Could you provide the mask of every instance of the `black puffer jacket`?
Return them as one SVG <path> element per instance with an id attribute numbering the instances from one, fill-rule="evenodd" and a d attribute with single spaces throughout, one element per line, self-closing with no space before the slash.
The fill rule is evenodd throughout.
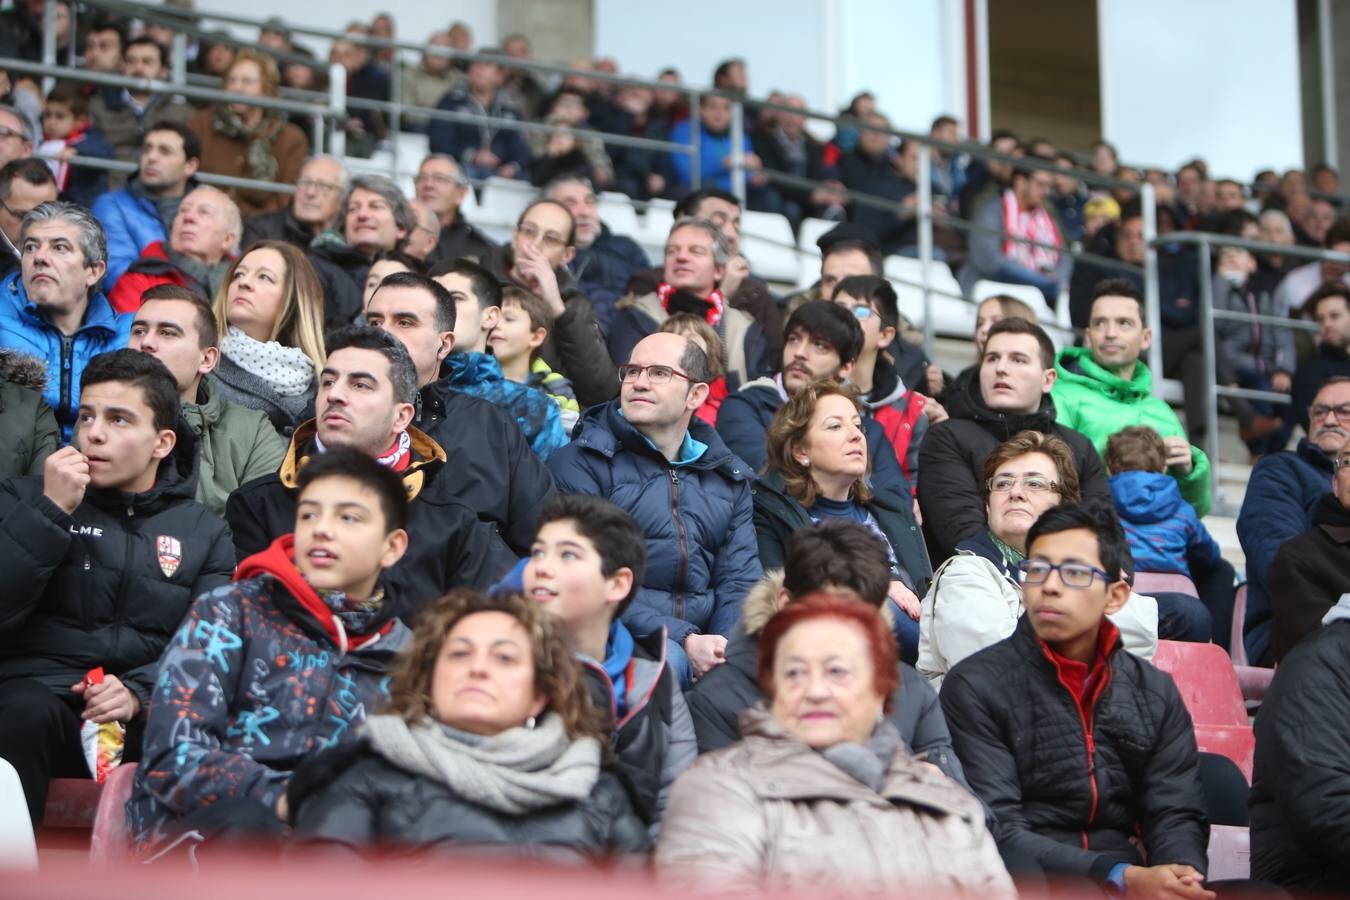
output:
<path id="1" fill-rule="evenodd" d="M 995 835 L 1001 848 L 1032 859 L 1048 872 L 1103 882 L 1116 863 L 1143 864 L 1137 842 L 1141 842 L 1149 864 L 1186 864 L 1206 872 L 1208 831 L 1198 775 L 1198 756 L 1191 720 L 1171 677 L 1125 651 L 1115 635 L 1087 719 L 1024 615 L 1011 636 L 959 662 L 944 679 L 940 697 L 956 750 L 975 792 L 989 805 L 998 821 Z"/>
<path id="2" fill-rule="evenodd" d="M 493 810 L 460 797 L 447 785 L 394 766 L 364 740 L 311 757 L 296 770 L 286 792 L 298 842 L 344 848 L 359 853 L 381 846 L 398 846 L 414 852 L 480 854 L 485 851 L 566 862 L 586 862 L 617 853 L 642 852 L 649 846 L 646 828 L 633 810 L 624 787 L 614 775 L 603 770 L 589 798 L 580 803 L 568 803 L 517 816 Z"/>
<path id="3" fill-rule="evenodd" d="M 990 410 L 983 400 L 977 377 L 966 381 L 958 381 L 945 404 L 951 418 L 930 428 L 920 449 L 918 496 L 934 559 L 945 560 L 954 554 L 957 543 L 987 528 L 986 513 L 981 488 L 984 466 L 990 454 L 1002 443 L 1025 429 L 1061 437 L 1073 451 L 1083 499 L 1112 505 L 1109 483 L 1100 456 L 1090 441 L 1080 433 L 1056 423 L 1054 402 L 1046 393 L 1037 412 L 1029 414 L 1007 414 Z"/>
<path id="4" fill-rule="evenodd" d="M 447 377 L 420 389 L 418 414 L 413 424 L 442 446 L 450 463 L 438 474 L 443 489 L 495 527 L 510 549 L 521 556 L 527 555 L 533 541 L 539 508 L 555 493 L 552 475 L 526 440 L 515 418 L 505 409 L 489 401 L 465 393 L 449 385 Z"/>
<path id="5" fill-rule="evenodd" d="M 0 350 L 0 480 L 26 475 L 41 475 L 46 457 L 59 447 L 61 434 L 53 412 L 43 398 L 46 380 L 46 371 L 42 360 L 11 350 Z"/>
<path id="6" fill-rule="evenodd" d="M 1350 884 L 1350 757 L 1346 752 L 1346 736 L 1350 731 L 1350 610 L 1344 602 L 1332 610 L 1327 623 L 1307 637 L 1283 659 L 1255 721 L 1256 747 L 1253 785 L 1250 796 L 1252 877 L 1295 891 L 1344 892 Z"/>
<path id="7" fill-rule="evenodd" d="M 6 583 L 0 594 L 0 679 L 32 677 L 64 697 L 88 669 L 100 666 L 123 681 L 145 708 L 154 683 L 157 660 L 197 595 L 229 582 L 235 563 L 230 534 L 224 522 L 195 500 L 197 444 L 185 422 L 178 423 L 176 449 L 160 464 L 158 482 L 147 492 L 133 494 L 90 488 L 72 516 L 44 497 L 42 475 L 14 479 L 0 484 L 0 568 Z"/>

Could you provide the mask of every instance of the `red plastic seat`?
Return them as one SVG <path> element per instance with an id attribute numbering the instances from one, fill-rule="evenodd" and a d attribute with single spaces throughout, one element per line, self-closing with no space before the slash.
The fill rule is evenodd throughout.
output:
<path id="1" fill-rule="evenodd" d="M 1253 776 L 1255 741 L 1254 732 L 1250 726 L 1221 726 L 1196 724 L 1194 728 L 1198 751 L 1224 756 L 1233 761 L 1241 770 L 1249 785 Z"/>
<path id="2" fill-rule="evenodd" d="M 124 807 L 131 795 L 134 777 L 137 767 L 136 763 L 126 763 L 116 767 L 109 773 L 100 796 L 93 824 L 90 848 L 90 864 L 98 869 L 113 863 L 125 862 L 132 854 L 132 842 Z"/>
<path id="3" fill-rule="evenodd" d="M 1240 685 L 1229 657 L 1219 645 L 1160 640 L 1153 662 L 1156 667 L 1171 674 L 1196 725 L 1250 726 Z"/>
<path id="4" fill-rule="evenodd" d="M 49 781 L 47 800 L 44 810 L 43 829 L 67 829 L 90 830 L 93 826 L 103 786 L 89 778 L 59 778 Z"/>
<path id="5" fill-rule="evenodd" d="M 1133 586 L 1134 591 L 1142 595 L 1152 596 L 1158 593 L 1170 593 L 1181 594 L 1198 598 L 1199 592 L 1192 580 L 1185 575 L 1174 573 L 1151 573 L 1137 572 L 1134 577 Z"/>

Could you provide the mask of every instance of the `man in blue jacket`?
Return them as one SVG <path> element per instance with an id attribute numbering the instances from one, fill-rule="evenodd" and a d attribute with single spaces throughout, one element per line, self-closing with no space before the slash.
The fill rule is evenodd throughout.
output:
<path id="1" fill-rule="evenodd" d="M 657 332 L 639 342 L 620 371 L 622 387 L 620 399 L 584 412 L 575 442 L 555 452 L 549 463 L 559 490 L 603 496 L 629 512 L 643 529 L 648 545 L 648 562 L 639 594 L 623 615 L 623 622 L 640 641 L 665 627 L 670 644 L 668 657 L 683 686 L 725 660 L 726 639 L 740 619 L 743 597 L 761 576 L 753 519 L 751 492 L 754 471 L 729 450 L 709 425 L 691 417 L 707 397 L 709 377 L 707 355 L 683 336 Z"/>
<path id="2" fill-rule="evenodd" d="M 24 217 L 20 231 L 21 270 L 0 281 L 0 346 L 34 355 L 45 362 L 49 376 L 44 396 L 61 426 L 63 442 L 69 442 L 78 407 L 80 378 L 88 361 L 99 353 L 123 347 L 128 339 L 132 316 L 115 314 L 100 287 L 106 268 L 107 243 L 102 227 L 88 210 L 70 203 L 51 201 L 37 206 Z"/>
<path id="3" fill-rule="evenodd" d="M 1311 528 L 1313 513 L 1321 497 L 1332 490 L 1333 458 L 1350 437 L 1350 376 L 1336 376 L 1327 380 L 1317 392 L 1309 410 L 1310 433 L 1294 450 L 1265 455 L 1252 470 L 1236 528 L 1245 555 L 1248 584 L 1245 626 L 1245 646 L 1251 664 L 1273 664 L 1269 658 L 1271 614 L 1268 573 L 1281 544 Z"/>
<path id="4" fill-rule="evenodd" d="M 432 153 L 449 155 L 459 162 L 470 179 L 479 179 L 494 176 L 521 179 L 527 178 L 531 154 L 523 131 L 504 128 L 495 123 L 479 124 L 433 120 L 428 127 L 429 146 Z M 437 104 L 439 109 L 507 120 L 520 120 L 522 115 L 502 89 L 506 74 L 501 65 L 486 59 L 478 59 L 469 64 L 465 84 L 450 90 Z M 479 50 L 480 57 L 501 54 L 496 49 Z"/>
<path id="5" fill-rule="evenodd" d="M 112 285 L 141 254 L 145 247 L 157 241 L 167 241 L 169 228 L 185 195 L 195 184 L 192 180 L 198 169 L 202 146 L 196 134 L 178 122 L 159 122 L 152 125 L 142 138 L 138 170 L 123 189 L 102 194 L 93 203 L 92 212 L 102 225 L 107 238 L 108 250 L 107 284 Z"/>

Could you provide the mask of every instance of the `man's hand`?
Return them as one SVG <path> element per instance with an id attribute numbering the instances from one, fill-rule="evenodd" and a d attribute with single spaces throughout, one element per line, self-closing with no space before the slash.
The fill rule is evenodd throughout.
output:
<path id="1" fill-rule="evenodd" d="M 288 816 L 289 810 L 287 797 L 284 791 L 278 798 L 274 808 L 276 814 L 283 823 L 288 823 Z"/>
<path id="2" fill-rule="evenodd" d="M 1292 386 L 1292 380 L 1290 374 L 1285 371 L 1277 371 L 1272 376 L 1271 380 L 1272 388 L 1275 392 L 1282 393 L 1290 393 Z"/>
<path id="3" fill-rule="evenodd" d="M 565 133 L 557 132 L 550 136 L 546 149 L 546 154 L 551 157 L 566 155 L 576 149 L 577 143 L 575 136 Z"/>
<path id="4" fill-rule="evenodd" d="M 556 275 L 544 253 L 532 244 L 523 244 L 516 258 L 516 268 L 523 277 L 531 291 L 545 301 L 553 318 L 558 318 L 565 310 Z"/>
<path id="5" fill-rule="evenodd" d="M 935 425 L 949 418 L 949 414 L 941 404 L 931 397 L 925 397 L 925 403 L 922 411 L 928 420 L 930 425 Z"/>
<path id="6" fill-rule="evenodd" d="M 649 173 L 647 176 L 647 189 L 649 194 L 654 197 L 659 197 L 665 192 L 666 182 L 664 177 L 655 173 Z"/>
<path id="7" fill-rule="evenodd" d="M 900 581 L 894 580 L 889 583 L 888 597 L 896 603 L 907 616 L 916 621 L 920 618 L 921 608 L 921 602 L 913 592 Z"/>
<path id="8" fill-rule="evenodd" d="M 496 171 L 500 177 L 510 179 L 515 178 L 518 172 L 518 167 L 516 163 L 507 163 L 498 167 Z"/>
<path id="9" fill-rule="evenodd" d="M 136 695 L 115 676 L 106 675 L 100 684 L 88 685 L 82 680 L 72 686 L 72 690 L 76 695 L 83 696 L 85 702 L 84 719 L 99 724 L 112 721 L 127 722 L 134 718 L 140 710 L 140 702 Z"/>
<path id="10" fill-rule="evenodd" d="M 743 255 L 737 255 L 728 261 L 723 279 L 720 284 L 720 288 L 725 299 L 729 302 L 731 298 L 741 286 L 750 273 L 750 265 Z"/>
<path id="11" fill-rule="evenodd" d="M 696 677 L 700 676 L 725 661 L 726 638 L 720 635 L 690 634 L 685 640 L 683 645 Z"/>
<path id="12" fill-rule="evenodd" d="M 1128 866 L 1123 873 L 1127 897 L 1149 900 L 1176 900 L 1181 897 L 1187 900 L 1215 900 L 1217 895 L 1203 887 L 1203 876 L 1191 866 L 1174 864 L 1153 866 Z"/>
<path id="13" fill-rule="evenodd" d="M 52 502 L 69 515 L 74 513 L 84 499 L 85 492 L 90 482 L 89 465 L 83 454 L 73 446 L 67 446 L 51 454 L 44 463 L 44 495 Z"/>
<path id="14" fill-rule="evenodd" d="M 474 165 L 484 168 L 495 168 L 500 164 L 500 160 L 489 148 L 483 147 L 478 150 L 474 156 Z"/>
<path id="15" fill-rule="evenodd" d="M 929 364 L 925 371 L 928 393 L 931 396 L 936 396 L 942 393 L 945 385 L 945 377 L 940 367 L 935 364 Z"/>
<path id="16" fill-rule="evenodd" d="M 1189 473 L 1193 467 L 1193 458 L 1191 446 L 1184 437 L 1170 436 L 1164 439 L 1166 454 L 1166 463 L 1169 468 L 1176 468 L 1183 473 Z"/>

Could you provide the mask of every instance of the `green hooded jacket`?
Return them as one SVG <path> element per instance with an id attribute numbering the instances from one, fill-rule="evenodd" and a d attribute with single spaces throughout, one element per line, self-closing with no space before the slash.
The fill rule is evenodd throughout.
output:
<path id="1" fill-rule="evenodd" d="M 1150 426 L 1164 438 L 1171 436 L 1186 437 L 1186 432 L 1175 413 L 1163 399 L 1152 394 L 1152 373 L 1142 361 L 1137 362 L 1132 380 L 1126 381 L 1095 362 L 1088 347 L 1069 347 L 1060 352 L 1056 363 L 1057 379 L 1052 390 L 1057 422 L 1084 434 L 1103 455 L 1110 435 L 1124 428 L 1136 425 Z M 1182 495 L 1202 518 L 1211 507 L 1210 462 L 1200 449 L 1192 446 L 1192 470 L 1184 475 L 1174 467 L 1168 471 L 1177 481 Z"/>
<path id="2" fill-rule="evenodd" d="M 209 381 L 203 379 L 197 394 L 198 403 L 182 403 L 182 415 L 198 438 L 200 455 L 196 499 L 217 515 L 223 515 L 227 499 L 232 491 L 249 481 L 278 471 L 286 455 L 287 442 L 279 437 L 265 413 L 224 400 Z"/>

